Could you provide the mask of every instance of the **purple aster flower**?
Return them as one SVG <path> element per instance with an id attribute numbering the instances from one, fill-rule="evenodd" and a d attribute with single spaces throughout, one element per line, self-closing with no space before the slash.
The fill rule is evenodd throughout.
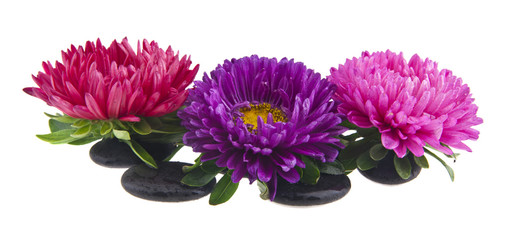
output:
<path id="1" fill-rule="evenodd" d="M 479 132 L 471 127 L 482 123 L 482 119 L 476 116 L 478 107 L 475 105 L 468 86 L 462 83 L 462 79 L 455 76 L 448 69 L 438 70 L 437 63 L 427 59 L 423 61 L 415 54 L 407 64 L 402 55 L 388 51 L 374 53 L 364 52 L 361 58 L 348 59 L 344 65 L 339 65 L 338 69 L 332 68 L 328 80 L 338 86 L 334 98 L 341 102 L 338 107 L 338 111 L 346 114 L 349 121 L 362 128 L 376 127 L 381 134 L 381 142 L 385 148 L 394 150 L 398 157 L 402 158 L 407 153 L 407 149 L 416 156 L 422 156 L 426 144 L 448 155 L 453 155 L 452 150 L 446 146 L 471 151 L 462 141 L 478 139 Z"/>
<path id="2" fill-rule="evenodd" d="M 278 62 L 276 58 L 271 59 L 254 55 L 238 59 L 227 60 L 208 75 L 203 76 L 203 81 L 197 81 L 188 98 L 187 107 L 178 113 L 184 126 L 190 131 L 184 135 L 183 142 L 192 147 L 194 151 L 202 153 L 201 162 L 216 160 L 217 167 L 225 167 L 233 171 L 231 177 L 232 182 L 238 182 L 247 175 L 251 183 L 257 179 L 268 184 L 271 201 L 275 195 L 278 175 L 290 183 L 297 183 L 300 179 L 300 175 L 296 168 L 306 168 L 301 155 L 309 156 L 321 162 L 331 162 L 336 159 L 339 147 L 343 147 L 336 137 L 346 130 L 338 125 L 341 121 L 340 114 L 334 113 L 336 105 L 331 99 L 336 87 L 302 63 L 284 58 Z"/>

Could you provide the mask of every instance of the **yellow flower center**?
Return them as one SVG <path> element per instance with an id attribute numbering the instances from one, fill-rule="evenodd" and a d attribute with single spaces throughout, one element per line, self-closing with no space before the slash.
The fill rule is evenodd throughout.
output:
<path id="1" fill-rule="evenodd" d="M 258 116 L 259 116 L 263 119 L 264 123 L 267 123 L 267 118 L 269 113 L 271 113 L 274 122 L 287 122 L 286 116 L 280 109 L 274 108 L 268 103 L 264 103 L 256 105 L 250 104 L 250 108 L 246 107 L 240 109 L 239 111 L 244 114 L 240 118 L 243 120 L 244 124 L 248 125 L 248 130 L 252 132 L 257 130 Z"/>

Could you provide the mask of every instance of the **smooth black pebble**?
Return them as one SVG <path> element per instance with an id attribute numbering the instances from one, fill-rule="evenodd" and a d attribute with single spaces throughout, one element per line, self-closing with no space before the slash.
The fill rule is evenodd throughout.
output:
<path id="1" fill-rule="evenodd" d="M 105 167 L 116 168 L 127 168 L 144 162 L 135 155 L 128 145 L 115 138 L 110 139 L 103 139 L 92 146 L 89 153 L 91 159 L 97 164 Z M 175 148 L 175 146 L 171 144 L 155 143 L 150 143 L 138 141 L 139 144 L 147 150 L 157 162 L 161 161 L 171 154 Z"/>
<path id="2" fill-rule="evenodd" d="M 178 202 L 198 199 L 207 195 L 211 192 L 217 181 L 214 179 L 206 185 L 201 187 L 193 187 L 185 185 L 180 182 L 185 175 L 182 171 L 182 166 L 191 166 L 191 164 L 179 162 L 162 162 L 158 164 L 158 169 L 152 168 L 145 164 L 141 164 L 130 168 L 124 173 L 121 179 L 121 183 L 124 189 L 129 193 L 137 197 L 148 200 L 168 202 Z"/>
<path id="3" fill-rule="evenodd" d="M 394 162 L 393 158 L 394 158 L 394 151 L 389 151 L 385 158 L 379 161 L 377 166 L 371 169 L 364 171 L 359 171 L 362 175 L 371 180 L 378 183 L 391 185 L 402 184 L 410 181 L 416 178 L 419 174 L 421 170 L 421 167 L 417 165 L 413 159 L 413 155 L 411 154 L 408 155 L 412 168 L 410 177 L 408 179 L 404 179 L 400 177 L 395 168 Z"/>
<path id="4" fill-rule="evenodd" d="M 287 205 L 300 206 L 308 206 L 324 204 L 339 200 L 347 194 L 351 188 L 351 183 L 349 179 L 346 175 L 331 175 L 322 173 L 318 182 L 314 185 L 310 185 L 302 183 L 298 183 L 292 184 L 283 179 L 278 176 L 278 184 L 274 201 L 275 202 Z"/>

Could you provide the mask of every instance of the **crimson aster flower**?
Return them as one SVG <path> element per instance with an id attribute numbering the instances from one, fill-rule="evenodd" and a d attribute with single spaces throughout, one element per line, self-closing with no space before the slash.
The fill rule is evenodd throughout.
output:
<path id="1" fill-rule="evenodd" d="M 147 135 L 154 132 L 160 140 L 163 134 L 181 134 L 181 128 L 175 116 L 170 116 L 183 104 L 188 94 L 186 88 L 193 80 L 198 70 L 199 64 L 191 69 L 191 60 L 186 56 L 180 58 L 169 46 L 166 51 L 160 48 L 156 42 L 144 40 L 141 47 L 139 41 L 136 53 L 125 38 L 119 44 L 115 39 L 109 47 L 104 47 L 99 39 L 95 42 L 88 41 L 84 47 L 71 45 L 70 49 L 62 52 L 62 62 L 56 62 L 54 67 L 50 62 L 43 62 L 43 71 L 32 77 L 38 87 L 30 87 L 22 89 L 28 94 L 36 97 L 61 110 L 64 114 L 50 115 L 50 134 L 37 135 L 40 139 L 56 144 L 62 143 L 79 144 L 89 143 L 98 139 L 115 137 L 128 144 L 139 157 L 149 165 L 157 167 L 152 157 L 132 138 L 130 134 Z"/>
<path id="2" fill-rule="evenodd" d="M 333 162 L 337 157 L 339 147 L 343 147 L 336 137 L 346 130 L 338 125 L 341 121 L 340 115 L 334 112 L 335 104 L 331 99 L 335 86 L 321 77 L 302 63 L 291 60 L 260 57 L 255 55 L 238 59 L 227 60 L 208 75 L 203 76 L 203 81 L 195 82 L 195 87 L 191 90 L 186 107 L 178 112 L 183 124 L 188 130 L 183 139 L 184 143 L 192 147 L 194 151 L 202 153 L 201 162 L 214 161 L 218 167 L 230 169 L 231 181 L 237 184 L 246 174 L 251 182 L 258 180 L 267 184 L 271 201 L 275 195 L 278 175 L 290 183 L 296 183 L 301 179 L 297 168 L 305 168 L 306 165 L 301 156 L 308 156 L 320 162 Z"/>
<path id="3" fill-rule="evenodd" d="M 185 56 L 180 59 L 169 46 L 166 51 L 158 47 L 156 42 L 143 41 L 143 49 L 138 45 L 137 53 L 132 49 L 126 38 L 120 43 L 114 40 L 108 48 L 102 45 L 99 38 L 95 44 L 89 41 L 84 48 L 72 46 L 66 52 L 62 51 L 62 63 L 58 62 L 53 67 L 50 62 L 43 62 L 44 72 L 40 72 L 32 78 L 39 87 L 24 88 L 25 92 L 44 101 L 49 105 L 57 108 L 70 117 L 81 119 L 100 120 L 118 119 L 122 121 L 136 122 L 140 120 L 139 116 L 152 117 L 158 117 L 174 111 L 180 107 L 186 98 L 188 93 L 185 88 L 191 83 L 198 70 L 198 65 L 190 69 L 191 61 Z"/>
<path id="4" fill-rule="evenodd" d="M 384 52 L 364 52 L 360 58 L 349 59 L 336 69 L 332 68 L 328 80 L 338 86 L 334 98 L 341 102 L 338 107 L 338 111 L 344 113 L 350 122 L 361 128 L 377 128 L 381 136 L 381 142 L 386 149 L 394 150 L 397 156 L 401 158 L 405 156 L 408 150 L 416 156 L 420 156 L 424 154 L 426 144 L 448 155 L 453 155 L 452 151 L 448 146 L 469 151 L 471 149 L 462 141 L 478 139 L 479 132 L 471 127 L 482 123 L 482 119 L 476 116 L 478 107 L 474 103 L 469 87 L 463 83 L 461 78 L 454 76 L 450 70 L 445 69 L 439 70 L 437 63 L 428 59 L 422 60 L 418 55 L 414 55 L 407 64 L 402 54 L 396 54 L 388 50 Z"/>

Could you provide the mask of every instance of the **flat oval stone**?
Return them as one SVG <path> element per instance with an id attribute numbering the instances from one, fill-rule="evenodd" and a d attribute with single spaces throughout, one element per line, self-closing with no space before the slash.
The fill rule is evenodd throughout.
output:
<path id="1" fill-rule="evenodd" d="M 193 200 L 198 199 L 207 195 L 211 192 L 217 181 L 214 179 L 206 185 L 201 187 L 193 187 L 185 185 L 180 182 L 185 175 L 182 171 L 182 166 L 191 166 L 191 164 L 179 162 L 162 162 L 158 164 L 158 169 L 152 168 L 145 164 L 141 164 L 130 168 L 124 173 L 121 179 L 121 183 L 124 189 L 129 193 L 137 197 L 147 200 L 169 202 L 176 202 Z"/>
<path id="2" fill-rule="evenodd" d="M 349 179 L 346 175 L 331 175 L 322 173 L 318 182 L 314 185 L 310 185 L 298 182 L 299 183 L 292 184 L 283 179 L 278 176 L 278 184 L 274 201 L 275 202 L 287 205 L 300 206 L 307 206 L 324 204 L 333 202 L 338 200 L 345 196 L 349 191 L 351 187 L 351 183 Z"/>
<path id="3" fill-rule="evenodd" d="M 135 155 L 128 145 L 115 138 L 110 139 L 103 139 L 92 146 L 89 153 L 91 159 L 97 164 L 105 167 L 116 168 L 127 168 L 144 162 Z M 138 141 L 138 143 L 144 147 L 151 155 L 158 162 L 163 160 L 172 153 L 175 148 L 175 146 L 171 144 L 155 143 L 150 143 Z"/>
<path id="4" fill-rule="evenodd" d="M 389 151 L 385 158 L 379 161 L 377 166 L 371 169 L 364 171 L 358 170 L 362 175 L 371 180 L 378 183 L 391 185 L 402 184 L 410 181 L 416 178 L 419 174 L 421 170 L 421 167 L 417 165 L 413 159 L 413 156 L 410 152 L 408 156 L 412 167 L 410 178 L 406 179 L 402 179 L 396 171 L 393 159 L 394 157 L 394 151 Z"/>

